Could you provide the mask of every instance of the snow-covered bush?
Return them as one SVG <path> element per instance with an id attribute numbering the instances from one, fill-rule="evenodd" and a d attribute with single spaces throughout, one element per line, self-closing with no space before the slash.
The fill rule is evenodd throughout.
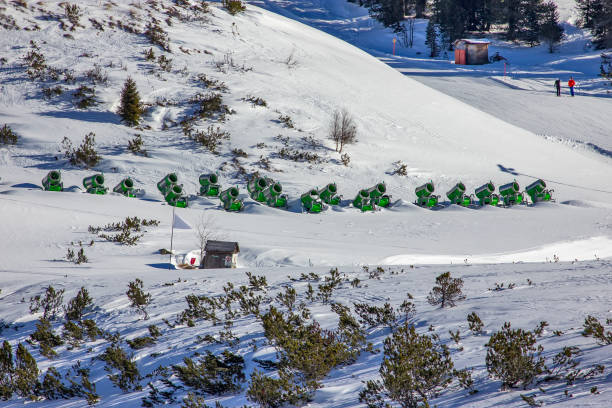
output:
<path id="1" fill-rule="evenodd" d="M 18 135 L 6 124 L 4 126 L 0 128 L 0 144 L 4 144 L 5 145 L 10 144 L 14 145 L 17 144 L 18 139 Z"/>
<path id="2" fill-rule="evenodd" d="M 54 332 L 49 321 L 50 320 L 42 319 L 36 323 L 36 330 L 30 336 L 29 343 L 37 343 L 40 349 L 41 354 L 46 357 L 51 359 L 58 355 L 53 348 L 62 345 L 63 343 L 62 339 L 57 335 Z"/>
<path id="3" fill-rule="evenodd" d="M 235 15 L 246 10 L 246 6 L 244 4 L 241 0 L 223 0 L 223 5 L 226 10 L 232 15 Z"/>
<path id="4" fill-rule="evenodd" d="M 30 308 L 29 306 L 30 313 L 37 313 L 42 309 L 43 314 L 42 318 L 45 320 L 49 320 L 53 319 L 57 316 L 63 302 L 63 296 L 65 289 L 57 290 L 52 286 L 50 284 L 45 290 L 44 296 L 42 295 L 37 295 L 31 298 L 30 299 Z"/>
<path id="5" fill-rule="evenodd" d="M 111 345 L 106 349 L 104 353 L 100 355 L 100 359 L 106 363 L 105 368 L 109 373 L 108 377 L 115 385 L 125 392 L 133 391 L 141 389 L 140 383 L 141 377 L 136 363 L 132 358 L 132 356 L 127 354 L 119 345 Z"/>
<path id="6" fill-rule="evenodd" d="M 135 281 L 129 282 L 128 287 L 126 294 L 128 298 L 131 302 L 131 307 L 135 308 L 138 312 L 143 314 L 146 321 L 148 318 L 148 314 L 146 310 L 147 306 L 151 303 L 151 294 L 143 291 L 143 281 L 137 278 Z"/>
<path id="7" fill-rule="evenodd" d="M 467 317 L 469 328 L 474 334 L 478 334 L 482 332 L 483 324 L 482 320 L 480 318 L 476 313 L 477 312 L 471 312 Z"/>
<path id="8" fill-rule="evenodd" d="M 357 142 L 357 126 L 351 114 L 346 109 L 333 111 L 329 126 L 328 137 L 331 141 L 335 143 L 335 149 L 337 152 L 341 153 L 345 145 L 349 144 L 353 144 Z"/>
<path id="9" fill-rule="evenodd" d="M 176 365 L 172 367 L 174 372 L 185 385 L 193 388 L 200 392 L 217 395 L 239 390 L 245 379 L 243 371 L 245 367 L 244 358 L 227 350 L 224 351 L 220 356 L 216 356 L 207 350 L 206 355 L 197 361 L 187 357 L 184 358 L 184 365 Z"/>
<path id="10" fill-rule="evenodd" d="M 612 331 L 605 331 L 603 325 L 593 316 L 589 315 L 585 319 L 583 327 L 584 327 L 583 334 L 585 336 L 591 336 L 595 338 L 599 344 L 607 345 L 612 344 Z M 608 320 L 608 324 L 610 323 Z"/>

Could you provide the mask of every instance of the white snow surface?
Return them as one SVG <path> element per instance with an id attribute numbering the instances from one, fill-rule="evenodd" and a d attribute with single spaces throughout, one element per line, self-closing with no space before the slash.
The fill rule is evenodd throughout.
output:
<path id="1" fill-rule="evenodd" d="M 66 289 L 66 300 L 83 285 L 89 288 L 98 307 L 95 318 L 102 329 L 116 331 L 128 339 L 144 334 L 149 323 L 162 327 L 163 341 L 134 354 L 143 375 L 160 365 L 169 366 L 196 352 L 220 352 L 225 347 L 200 344 L 195 337 L 218 333 L 209 323 L 171 329 L 163 323 L 185 308 L 184 297 L 190 293 L 218 295 L 226 281 L 243 284 L 245 270 L 267 276 L 271 296 L 304 272 L 326 273 L 334 265 L 350 279 L 364 279 L 361 289 L 344 284 L 333 300 L 350 306 L 352 302 L 399 305 L 410 291 L 418 311 L 413 323 L 424 333 L 430 325 L 451 348 L 457 368 L 472 367 L 478 393 L 472 396 L 455 386 L 431 401 L 441 407 L 523 406 L 519 391 L 499 392 L 499 381 L 488 378 L 484 364 L 488 335 L 471 336 L 464 317 L 476 310 L 485 323 L 485 335 L 500 329 L 504 321 L 528 330 L 544 319 L 550 324 L 541 340 L 549 359 L 565 345 L 579 345 L 583 350 L 581 365 L 606 364 L 604 375 L 569 387 L 556 383 L 527 391 L 549 406 L 608 406 L 610 399 L 610 349 L 580 335 L 583 319 L 590 313 L 604 320 L 611 317 L 612 199 L 612 158 L 587 144 L 603 146 L 601 139 L 542 137 L 484 108 L 488 113 L 404 75 L 368 53 L 329 34 L 249 3 L 246 12 L 232 17 L 215 2 L 205 20 L 162 22 L 168 17 L 146 3 L 103 6 L 98 1 L 80 1 L 82 26 L 69 33 L 58 26 L 64 12 L 57 0 L 25 9 L 0 1 L 20 27 L 40 26 L 40 30 L 0 31 L 0 50 L 6 61 L 0 68 L 0 125 L 6 123 L 22 137 L 17 146 L 0 149 L 0 315 L 5 322 L 21 325 L 0 334 L 14 345 L 26 340 L 40 316 L 28 314 L 28 300 L 48 285 Z M 239 270 L 168 270 L 168 258 L 157 251 L 169 246 L 171 210 L 157 191 L 155 183 L 173 170 L 191 197 L 189 208 L 175 211 L 194 228 L 204 214 L 219 227 L 221 237 L 240 243 Z M 471 190 L 490 180 L 499 185 L 516 179 L 522 187 L 541 177 L 554 191 L 555 202 L 509 208 L 464 208 L 447 206 L 433 211 L 414 206 L 414 188 L 432 179 L 441 196 L 460 180 Z M 279 180 L 291 198 L 288 210 L 268 208 L 245 198 L 245 210 L 237 214 L 224 212 L 215 200 L 196 197 L 199 174 L 218 171 L 223 186 L 237 185 L 245 197 L 245 179 L 232 164 L 231 148 L 243 149 L 249 156 L 235 159 L 249 172 L 257 171 Z M 47 102 L 41 96 L 42 83 L 29 80 L 20 61 L 34 39 L 52 67 L 73 69 L 79 84 L 92 85 L 84 74 L 98 63 L 108 75 L 108 83 L 95 85 L 100 104 L 88 110 L 75 109 L 71 96 L 78 84 L 61 84 L 67 92 Z M 218 126 L 232 134 L 216 156 L 184 137 L 178 124 L 192 109 L 189 98 L 207 91 L 195 76 L 201 73 L 228 84 L 222 99 L 235 112 L 223 122 L 199 121 L 197 129 Z M 333 370 L 309 407 L 357 407 L 362 381 L 376 378 L 382 355 L 364 353 L 355 364 Z M 106 24 L 112 17 L 142 31 L 151 15 L 157 18 L 169 35 L 172 54 L 153 46 L 155 53 L 172 59 L 172 72 L 163 72 L 142 57 L 150 45 L 144 36 L 105 26 L 104 32 L 92 28 L 90 17 Z M 126 247 L 106 242 L 87 232 L 89 228 L 135 216 L 160 220 L 160 227 L 148 229 L 138 246 Z M 345 147 L 351 162 L 345 167 L 326 136 L 332 111 L 346 108 L 357 122 L 359 143 Z M 139 130 L 122 125 L 116 113 L 121 85 L 129 75 L 135 80 L 143 100 L 151 105 Z M 247 378 L 254 367 L 253 358 L 275 358 L 273 349 L 265 345 L 261 325 L 253 318 L 244 318 L 233 325 L 247 363 Z M 448 311 L 435 308 L 425 301 L 437 275 L 446 271 L 464 279 L 467 299 Z M 94 132 L 102 162 L 89 171 L 69 165 L 59 145 L 65 136 L 78 145 L 87 132 Z M 332 181 L 337 182 L 345 204 L 317 215 L 301 213 L 299 194 Z M 130 199 L 114 194 L 99 196 L 84 194 L 80 180 L 95 171 L 104 173 L 110 189 L 125 176 L 132 177 L 145 196 Z M 139 406 L 148 389 L 124 394 L 110 383 L 100 361 L 90 361 L 102 406 Z M 393 198 L 391 208 L 363 214 L 348 204 L 359 188 L 367 187 L 384 180 Z M 101 340 L 75 351 L 60 347 L 58 359 L 50 361 L 32 349 L 42 371 L 51 365 L 64 369 L 103 351 L 109 343 Z M 124 294 L 128 282 L 139 276 L 154 298 L 149 321 L 139 320 Z M 324 161 L 312 164 L 281 159 L 276 152 L 286 143 L 292 148 L 305 148 L 304 136 L 316 139 L 322 145 L 314 150 Z M 341 14 L 381 31 L 356 5 L 333 1 L 319 3 L 321 16 Z M 295 2 L 264 1 L 262 5 L 310 24 L 312 9 L 297 10 Z M 38 185 L 50 169 L 61 169 L 66 193 L 43 192 Z M 174 244 L 179 256 L 197 248 L 193 230 L 175 231 Z M 327 304 L 314 303 L 312 317 L 328 328 L 337 323 Z M 77 266 L 63 260 L 68 249 L 78 249 L 80 241 L 90 262 Z M 135 156 L 125 149 L 128 141 L 140 133 L 150 157 Z M 247 404 L 244 391 L 216 398 L 229 408 Z M 380 280 L 369 278 L 360 265 L 390 265 Z M 389 331 L 375 328 L 367 338 L 379 349 Z M 37 402 L 33 406 L 83 406 L 83 400 Z M 250 95 L 265 99 L 268 107 L 255 107 L 242 99 Z M 398 160 L 408 165 L 408 176 L 391 175 Z M 460 330 L 462 350 L 449 339 L 448 330 Z M 283 128 L 278 115 L 290 115 L 297 129 Z M 501 282 L 518 284 L 513 290 L 488 291 Z M 399 55 L 391 62 L 411 64 L 419 58 Z M 526 99 L 528 109 L 541 113 L 539 100 Z M 270 158 L 271 172 L 259 167 L 260 156 Z M 0 406 L 21 406 L 24 401 L 15 399 Z M 378 45 L 375 35 L 355 34 Z M 223 61 L 233 61 L 234 66 L 221 73 Z M 248 344 L 253 338 L 261 348 L 255 353 Z M 609 120 L 602 121 L 603 132 L 610 133 Z M 307 283 L 293 283 L 302 295 Z M 176 394 L 178 407 L 186 389 Z M 423 61 L 434 71 L 438 62 Z M 563 396 L 566 387 L 574 397 Z M 600 394 L 589 393 L 597 385 Z"/>

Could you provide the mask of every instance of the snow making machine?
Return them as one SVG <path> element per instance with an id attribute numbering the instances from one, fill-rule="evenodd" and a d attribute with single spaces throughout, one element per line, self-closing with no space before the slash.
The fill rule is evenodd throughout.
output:
<path id="1" fill-rule="evenodd" d="M 188 201 L 187 197 L 183 193 L 183 186 L 178 184 L 178 176 L 174 173 L 169 173 L 157 183 L 158 190 L 161 192 L 165 200 L 169 205 L 181 208 L 184 208 L 188 206 Z"/>
<path id="2" fill-rule="evenodd" d="M 495 186 L 491 180 L 489 182 L 479 187 L 475 191 L 475 195 L 479 201 L 479 205 L 482 206 L 488 205 L 497 206 L 500 201 L 500 195 L 494 194 Z"/>
<path id="3" fill-rule="evenodd" d="M 266 199 L 266 204 L 271 207 L 280 208 L 287 208 L 288 204 L 288 198 L 286 194 L 282 194 L 282 185 L 278 182 L 271 179 L 267 179 L 268 183 L 268 187 L 263 191 L 263 193 Z"/>
<path id="4" fill-rule="evenodd" d="M 128 177 L 122 180 L 113 188 L 113 192 L 124 195 L 124 196 L 129 197 L 134 197 L 134 183 L 132 179 Z"/>
<path id="5" fill-rule="evenodd" d="M 318 195 L 322 201 L 326 204 L 333 205 L 337 205 L 341 202 L 342 196 L 337 194 L 337 187 L 336 183 L 330 183 L 323 188 L 318 191 Z"/>
<path id="6" fill-rule="evenodd" d="M 248 180 L 247 186 L 247 190 L 251 198 L 256 201 L 261 202 L 266 202 L 266 198 L 264 192 L 264 191 L 268 186 L 268 179 L 254 175 Z"/>
<path id="7" fill-rule="evenodd" d="M 301 202 L 305 210 L 310 213 L 320 213 L 323 209 L 323 202 L 317 189 L 312 189 L 307 192 L 301 195 Z"/>
<path id="8" fill-rule="evenodd" d="M 461 206 L 466 207 L 470 206 L 473 202 L 472 196 L 466 195 L 465 192 L 465 186 L 462 182 L 458 182 L 453 188 L 446 193 L 447 196 L 451 203 L 452 204 L 456 204 Z"/>
<path id="9" fill-rule="evenodd" d="M 370 198 L 370 194 L 369 194 L 368 190 L 364 189 L 359 191 L 353 201 L 353 207 L 358 208 L 363 212 L 369 211 L 373 211 L 377 208 L 374 200 Z"/>
<path id="10" fill-rule="evenodd" d="M 199 176 L 200 190 L 199 195 L 209 197 L 218 197 L 222 187 L 218 183 L 218 175 L 213 173 L 209 174 L 203 174 Z"/>
<path id="11" fill-rule="evenodd" d="M 542 201 L 552 201 L 552 193 L 555 190 L 550 189 L 546 189 L 546 184 L 541 178 L 528 185 L 525 190 L 530 197 L 533 204 Z"/>
<path id="12" fill-rule="evenodd" d="M 376 206 L 385 208 L 390 206 L 391 195 L 385 194 L 387 189 L 385 183 L 381 182 L 367 189 L 366 190 L 370 198 Z"/>
<path id="13" fill-rule="evenodd" d="M 417 196 L 416 205 L 427 208 L 432 208 L 437 206 L 439 201 L 439 195 L 433 195 L 434 190 L 435 192 L 433 181 L 431 181 L 416 188 L 415 192 Z"/>
<path id="14" fill-rule="evenodd" d="M 516 204 L 520 204 L 524 202 L 524 194 L 519 191 L 520 187 L 518 183 L 515 179 L 513 182 L 505 184 L 499 187 L 499 192 L 501 197 L 501 201 L 504 206 L 511 206 Z"/>
<path id="15" fill-rule="evenodd" d="M 100 173 L 101 174 L 95 174 L 91 176 L 83 178 L 83 185 L 85 188 L 87 193 L 92 194 L 96 194 L 103 195 L 107 193 L 108 189 L 104 185 L 104 175 Z"/>
<path id="16" fill-rule="evenodd" d="M 238 212 L 242 210 L 244 206 L 243 200 L 238 199 L 239 191 L 237 187 L 231 187 L 225 190 L 224 190 L 219 193 L 219 197 L 223 207 L 226 211 L 233 212 Z"/>
<path id="17" fill-rule="evenodd" d="M 63 183 L 61 180 L 61 176 L 60 171 L 53 170 L 48 172 L 48 173 L 42 180 L 42 185 L 45 191 L 63 191 Z"/>

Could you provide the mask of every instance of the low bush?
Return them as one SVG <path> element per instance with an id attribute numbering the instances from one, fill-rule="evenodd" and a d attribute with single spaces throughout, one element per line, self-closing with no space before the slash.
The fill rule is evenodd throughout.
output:
<path id="1" fill-rule="evenodd" d="M 585 336 L 591 336 L 596 339 L 599 344 L 606 345 L 612 344 L 612 331 L 606 331 L 603 326 L 594 316 L 588 315 L 584 322 L 584 329 L 582 334 Z"/>
<path id="2" fill-rule="evenodd" d="M 217 154 L 220 146 L 223 140 L 229 140 L 230 136 L 229 132 L 221 130 L 221 128 L 211 125 L 204 131 L 199 130 L 191 134 L 191 139 L 200 144 L 212 153 Z"/>
<path id="3" fill-rule="evenodd" d="M 63 296 L 65 289 L 57 290 L 52 286 L 50 284 L 45 290 L 44 295 L 37 295 L 31 298 L 30 299 L 30 308 L 29 306 L 30 313 L 37 313 L 42 310 L 43 315 L 42 320 L 51 320 L 57 317 L 63 302 Z"/>
<path id="4" fill-rule="evenodd" d="M 87 109 L 94 106 L 98 103 L 95 92 L 95 88 L 82 85 L 77 88 L 77 89 L 73 94 L 74 103 L 78 109 Z"/>
<path id="5" fill-rule="evenodd" d="M 231 15 L 235 15 L 239 13 L 244 12 L 246 9 L 246 5 L 241 1 L 243 0 L 223 0 L 223 6 Z"/>
<path id="6" fill-rule="evenodd" d="M 109 373 L 108 377 L 113 384 L 125 392 L 140 390 L 141 388 L 140 383 L 141 377 L 137 366 L 131 355 L 129 355 L 117 345 L 111 345 L 100 355 L 100 359 L 106 363 L 105 370 Z"/>
<path id="7" fill-rule="evenodd" d="M 40 349 L 41 354 L 46 357 L 51 359 L 58 355 L 53 348 L 64 344 L 60 337 L 54 333 L 49 320 L 42 319 L 36 323 L 36 330 L 30 336 L 29 343 L 37 343 Z"/>
<path id="8" fill-rule="evenodd" d="M 6 124 L 0 128 L 0 144 L 7 145 L 12 144 L 10 145 L 14 145 L 17 144 L 18 140 L 18 135 Z"/>
<path id="9" fill-rule="evenodd" d="M 216 356 L 207 350 L 205 356 L 196 361 L 186 357 L 183 361 L 185 365 L 177 365 L 173 366 L 173 371 L 182 382 L 187 386 L 208 394 L 218 395 L 239 390 L 245 379 L 243 371 L 245 366 L 243 357 L 226 350 L 221 355 Z"/>
<path id="10" fill-rule="evenodd" d="M 482 321 L 478 315 L 477 316 L 476 312 L 471 312 L 467 317 L 469 328 L 474 334 L 480 334 L 484 325 Z"/>
<path id="11" fill-rule="evenodd" d="M 151 294 L 143 292 L 143 283 L 138 277 L 135 281 L 129 282 L 128 287 L 126 294 L 128 298 L 131 302 L 130 306 L 136 309 L 140 313 L 144 315 L 144 319 L 147 320 L 149 316 L 146 309 L 151 302 Z"/>
<path id="12" fill-rule="evenodd" d="M 91 168 L 97 165 L 101 159 L 96 150 L 95 145 L 95 134 L 91 132 L 84 137 L 82 144 L 78 148 L 74 148 L 71 141 L 66 136 L 62 141 L 62 146 L 64 150 L 64 156 L 69 160 L 70 164 L 77 166 L 82 166 L 86 168 Z"/>
<path id="13" fill-rule="evenodd" d="M 502 389 L 511 388 L 521 386 L 526 389 L 538 375 L 542 374 L 545 370 L 544 359 L 541 355 L 543 351 L 543 346 L 536 346 L 536 337 L 534 333 L 520 329 L 512 329 L 510 323 L 506 322 L 503 326 L 501 331 L 494 333 L 487 344 L 486 366 L 490 376 L 495 378 L 499 378 L 502 382 Z"/>

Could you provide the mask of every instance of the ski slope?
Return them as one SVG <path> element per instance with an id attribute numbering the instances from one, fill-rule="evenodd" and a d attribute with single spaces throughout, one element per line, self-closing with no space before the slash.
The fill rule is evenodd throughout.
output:
<path id="1" fill-rule="evenodd" d="M 336 37 L 249 3 L 246 12 L 232 17 L 216 2 L 202 21 L 192 16 L 165 26 L 173 53 L 164 53 L 153 45 L 155 52 L 173 60 L 169 73 L 142 58 L 151 45 L 144 36 L 108 26 L 111 16 L 141 31 L 152 16 L 162 21 L 168 17 L 148 4 L 102 6 L 95 0 L 79 2 L 84 12 L 80 26 L 67 37 L 57 22 L 63 12 L 58 0 L 25 9 L 6 3 L 7 11 L 22 28 L 38 23 L 40 30 L 0 31 L 0 49 L 7 60 L 0 70 L 0 126 L 7 122 L 21 137 L 17 146 L 0 148 L 0 317 L 18 328 L 0 334 L 14 345 L 27 339 L 39 317 L 28 312 L 28 299 L 50 284 L 66 290 L 66 300 L 83 285 L 89 288 L 97 306 L 96 319 L 103 330 L 117 330 L 125 339 L 143 335 L 149 323 L 163 327 L 163 342 L 134 354 L 143 375 L 161 364 L 169 366 L 198 351 L 222 352 L 224 346 L 200 344 L 195 336 L 216 333 L 218 328 L 207 324 L 171 329 L 163 324 L 185 308 L 184 297 L 191 293 L 219 294 L 227 281 L 243 285 L 245 270 L 267 276 L 271 298 L 304 271 L 324 274 L 336 265 L 347 277 L 365 280 L 362 288 L 341 287 L 334 300 L 348 305 L 358 301 L 399 305 L 410 291 L 415 297 L 417 327 L 424 333 L 430 324 L 449 345 L 448 329 L 460 330 L 464 349 L 452 351 L 458 368 L 473 367 L 479 395 L 452 388 L 433 401 L 440 406 L 523 406 L 518 392 L 499 392 L 499 382 L 488 378 L 484 364 L 486 336 L 470 336 L 464 317 L 477 309 L 490 335 L 509 319 L 518 327 L 531 328 L 544 319 L 551 324 L 542 340 L 550 358 L 565 344 L 579 344 L 585 351 L 580 364 L 610 364 L 609 349 L 579 335 L 585 315 L 609 318 L 610 260 L 612 256 L 612 163 L 606 155 L 541 136 L 427 86 Z M 240 243 L 239 270 L 168 270 L 168 257 L 158 253 L 169 245 L 172 208 L 165 204 L 155 185 L 168 172 L 176 172 L 190 196 L 190 207 L 175 212 L 194 228 L 204 216 L 216 225 L 220 237 Z M 461 180 L 470 191 L 491 179 L 497 186 L 516 179 L 522 187 L 541 177 L 554 191 L 555 202 L 509 208 L 442 208 L 430 211 L 413 205 L 414 188 L 432 179 L 441 195 Z M 232 135 L 215 155 L 183 136 L 179 122 L 194 109 L 189 98 L 208 91 L 197 79 L 198 73 L 226 83 L 223 101 L 236 112 L 223 121 L 199 121 L 197 129 L 218 126 Z M 309 407 L 357 407 L 362 381 L 375 377 L 382 357 L 365 353 L 355 364 L 333 370 Z M 91 364 L 102 406 L 139 406 L 148 389 L 125 394 L 111 385 L 101 361 L 89 359 L 109 346 L 105 339 L 88 345 L 93 351 L 59 349 L 59 358 L 51 362 L 33 350 L 41 371 L 52 365 L 66 370 L 78 359 Z M 61 84 L 67 91 L 49 102 L 41 97 L 42 84 L 29 80 L 20 61 L 35 40 L 50 66 L 73 69 L 77 84 Z M 605 406 L 609 398 L 610 368 L 602 376 L 570 388 L 575 398 L 565 398 L 558 383 L 537 397 L 551 406 Z M 160 227 L 149 228 L 138 246 L 128 247 L 106 242 L 88 232 L 88 227 L 121 221 L 128 215 L 160 220 Z M 279 180 L 291 198 L 288 210 L 272 209 L 246 198 L 246 180 L 235 161 L 248 173 L 256 171 Z M 217 200 L 196 197 L 199 174 L 218 171 L 222 186 L 237 185 L 245 198 L 245 210 L 237 214 L 223 212 Z M 436 310 L 425 301 L 437 275 L 448 270 L 465 279 L 467 300 L 449 311 Z M 326 136 L 332 111 L 347 108 L 358 125 L 358 143 L 345 147 L 351 162 L 345 167 Z M 121 86 L 130 75 L 148 106 L 141 130 L 123 126 L 116 115 Z M 88 132 L 94 132 L 102 162 L 90 171 L 73 166 L 62 156 L 61 141 L 66 136 L 77 145 Z M 298 198 L 306 189 L 336 181 L 344 204 L 316 215 L 303 213 Z M 103 171 L 109 188 L 128 175 L 146 192 L 142 197 L 128 198 L 114 194 L 95 196 L 83 193 L 82 178 Z M 265 344 L 261 326 L 254 318 L 235 323 L 236 336 L 258 342 L 259 352 L 251 352 L 245 339 L 237 348 L 247 359 L 247 380 L 254 367 L 253 358 L 273 358 L 273 349 Z M 393 197 L 391 208 L 363 214 L 349 204 L 358 190 L 383 180 Z M 95 84 L 98 105 L 85 111 L 74 108 L 71 94 L 79 84 L 93 85 L 85 76 L 97 63 L 108 76 L 108 84 Z M 139 321 L 125 296 L 126 284 L 139 276 L 153 296 L 150 321 Z M 175 230 L 175 260 L 197 247 L 194 230 Z M 318 163 L 293 162 L 277 154 L 286 143 L 292 149 L 315 152 L 322 158 Z M 66 192 L 42 192 L 40 181 L 50 169 L 61 169 Z M 312 316 L 326 328 L 338 324 L 328 306 L 314 302 Z M 245 385 L 240 393 L 207 399 L 233 408 L 246 404 Z M 150 157 L 135 156 L 125 148 L 134 135 L 141 134 Z M 65 261 L 66 251 L 83 247 L 90 262 L 77 266 Z M 361 265 L 390 265 L 381 280 L 369 279 Z M 33 406 L 83 406 L 83 400 L 37 402 Z M 378 349 L 389 331 L 375 328 L 367 335 Z M 257 107 L 242 99 L 250 95 L 265 99 L 268 107 Z M 487 290 L 502 282 L 518 284 L 515 289 L 498 292 Z M 407 164 L 407 176 L 392 175 L 398 160 Z M 280 114 L 291 116 L 296 128 L 283 127 Z M 89 18 L 106 23 L 104 31 L 94 29 Z M 233 148 L 245 150 L 247 156 L 234 159 Z M 261 168 L 260 158 L 269 158 L 271 171 Z M 14 399 L 0 406 L 21 406 L 24 400 Z M 178 406 L 187 390 L 180 390 L 173 406 Z M 552 330 L 563 330 L 563 338 L 552 337 Z M 305 282 L 294 284 L 303 297 Z M 321 8 L 322 17 L 338 10 Z M 600 393 L 591 396 L 590 387 L 597 386 Z M 318 141 L 315 148 L 303 137 Z"/>

